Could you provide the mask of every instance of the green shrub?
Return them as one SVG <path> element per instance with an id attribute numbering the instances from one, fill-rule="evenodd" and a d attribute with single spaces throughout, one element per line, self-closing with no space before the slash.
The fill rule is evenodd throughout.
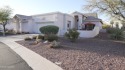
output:
<path id="1" fill-rule="evenodd" d="M 20 32 L 23 34 L 29 34 L 29 32 Z"/>
<path id="2" fill-rule="evenodd" d="M 53 25 L 50 25 L 42 27 L 39 29 L 41 33 L 46 34 L 57 34 L 59 29 L 59 27 Z"/>
<path id="3" fill-rule="evenodd" d="M 23 40 L 27 41 L 32 40 L 30 37 L 27 37 Z"/>
<path id="4" fill-rule="evenodd" d="M 114 34 L 110 34 L 110 38 L 116 40 L 121 40 L 123 37 L 120 35 Z"/>
<path id="5" fill-rule="evenodd" d="M 52 44 L 49 45 L 50 48 L 60 48 L 61 46 L 60 42 L 54 41 L 50 43 Z"/>
<path id="6" fill-rule="evenodd" d="M 12 29 L 8 30 L 10 29 L 6 29 L 6 34 L 9 35 L 16 34 L 16 32 Z"/>
<path id="7" fill-rule="evenodd" d="M 21 34 L 21 32 L 16 32 L 16 34 Z"/>
<path id="8" fill-rule="evenodd" d="M 111 39 L 120 40 L 124 38 L 123 31 L 124 30 L 118 29 L 114 29 L 114 30 L 110 35 Z"/>
<path id="9" fill-rule="evenodd" d="M 115 33 L 116 29 L 117 28 L 108 28 L 107 27 L 106 32 L 110 34 Z"/>
<path id="10" fill-rule="evenodd" d="M 105 24 L 103 24 L 102 27 L 104 29 L 110 28 L 112 26 Z"/>
<path id="11" fill-rule="evenodd" d="M 123 37 L 125 41 L 125 31 L 123 31 Z"/>
<path id="12" fill-rule="evenodd" d="M 43 35 L 39 35 L 35 38 L 37 39 L 41 39 L 44 40 L 44 36 Z"/>
<path id="13" fill-rule="evenodd" d="M 71 42 L 75 42 L 76 40 L 77 39 L 78 39 L 80 33 L 76 31 L 78 30 L 75 29 L 69 29 L 68 32 L 65 33 L 65 35 Z"/>
<path id="14" fill-rule="evenodd" d="M 3 35 L 2 31 L 1 33 L 0 31 L 0 35 Z"/>
<path id="15" fill-rule="evenodd" d="M 33 36 L 32 39 L 36 39 L 37 37 L 38 36 Z"/>
<path id="16" fill-rule="evenodd" d="M 43 39 L 36 39 L 35 42 L 37 44 L 43 41 L 41 40 Z"/>
<path id="17" fill-rule="evenodd" d="M 44 40 L 44 36 L 43 35 L 39 35 L 37 36 L 33 36 L 32 39 L 40 39 Z"/>
<path id="18" fill-rule="evenodd" d="M 111 34 L 110 35 L 111 40 L 112 39 L 119 40 L 124 39 L 124 37 L 123 30 L 118 28 L 107 28 L 107 33 Z"/>
<path id="19" fill-rule="evenodd" d="M 58 36 L 54 34 L 48 34 L 50 35 L 46 35 L 45 38 L 47 40 L 50 42 L 55 41 L 53 40 L 58 40 Z"/>

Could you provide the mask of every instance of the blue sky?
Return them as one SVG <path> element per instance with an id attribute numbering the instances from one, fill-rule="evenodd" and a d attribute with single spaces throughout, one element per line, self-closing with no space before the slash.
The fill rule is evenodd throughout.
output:
<path id="1" fill-rule="evenodd" d="M 84 12 L 82 13 L 87 13 L 87 11 L 83 10 L 83 5 L 87 4 L 86 3 L 86 1 L 84 0 L 0 0 L 0 7 L 6 6 L 10 6 L 13 10 L 13 15 L 16 14 L 31 15 L 45 13 L 59 11 L 65 13 L 71 13 L 75 11 Z M 101 15 L 100 18 L 102 18 Z"/>

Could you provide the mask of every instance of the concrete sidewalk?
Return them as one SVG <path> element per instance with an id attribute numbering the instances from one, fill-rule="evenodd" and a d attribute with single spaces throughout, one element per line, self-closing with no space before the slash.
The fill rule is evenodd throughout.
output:
<path id="1" fill-rule="evenodd" d="M 11 37 L 13 36 L 10 37 L 0 37 L 0 41 L 6 44 L 7 45 L 14 51 L 19 55 L 20 55 L 20 57 L 24 59 L 30 67 L 34 70 L 63 70 L 63 69 L 50 61 L 36 53 L 32 51 L 17 43 L 14 41 L 23 40 L 22 36 L 19 36 L 19 39 L 18 36 L 14 37 L 16 36 Z"/>
<path id="2" fill-rule="evenodd" d="M 0 42 L 0 70 L 32 70 L 32 68 L 28 66 L 28 64 L 18 55 L 6 45 Z"/>

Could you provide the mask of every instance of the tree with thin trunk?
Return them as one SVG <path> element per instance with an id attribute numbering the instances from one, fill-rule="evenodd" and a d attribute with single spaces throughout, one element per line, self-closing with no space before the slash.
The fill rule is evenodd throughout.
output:
<path id="1" fill-rule="evenodd" d="M 87 2 L 87 5 L 84 5 L 84 9 L 91 11 L 97 12 L 101 14 L 105 14 L 104 13 L 108 15 L 110 17 L 116 18 L 117 19 L 121 21 L 125 21 L 125 0 L 87 0 L 88 4 Z"/>
<path id="2" fill-rule="evenodd" d="M 4 26 L 3 27 L 3 36 L 5 36 L 6 31 L 6 27 L 5 27 L 8 22 L 8 21 L 10 18 L 11 12 L 12 14 L 12 9 L 7 6 L 6 7 L 0 8 L 0 25 Z"/>

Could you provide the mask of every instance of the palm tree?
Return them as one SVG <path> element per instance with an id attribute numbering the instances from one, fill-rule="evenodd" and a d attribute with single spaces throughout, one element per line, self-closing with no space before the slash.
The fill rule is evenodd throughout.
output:
<path id="1" fill-rule="evenodd" d="M 1 8 L 0 9 L 0 25 L 4 26 L 3 27 L 3 36 L 5 36 L 5 27 L 8 22 L 8 21 L 10 18 L 11 12 L 12 14 L 12 9 L 6 6 L 7 7 Z"/>

